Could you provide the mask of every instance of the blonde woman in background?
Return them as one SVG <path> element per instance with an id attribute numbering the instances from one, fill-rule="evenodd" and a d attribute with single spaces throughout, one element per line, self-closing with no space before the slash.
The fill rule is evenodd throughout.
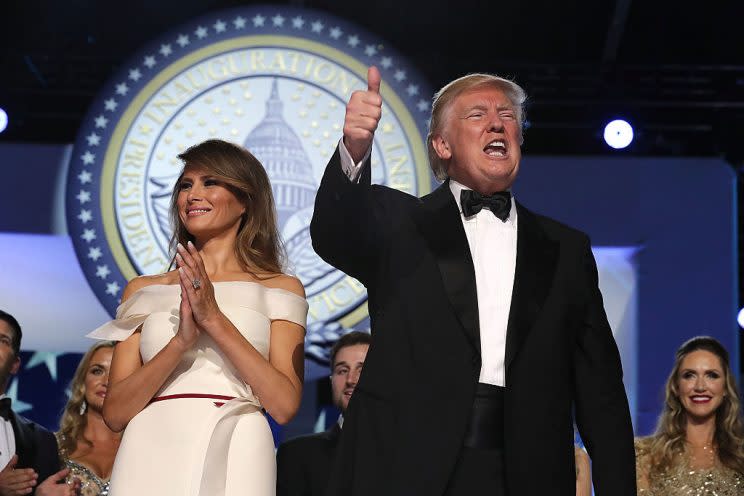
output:
<path id="1" fill-rule="evenodd" d="M 718 341 L 710 337 L 696 337 L 684 343 L 677 351 L 674 366 L 666 384 L 666 399 L 655 435 L 635 440 L 638 495 L 649 496 L 739 496 L 744 494 L 744 425 L 741 418 L 740 400 L 729 363 L 729 354 Z"/>
<path id="2" fill-rule="evenodd" d="M 80 480 L 79 495 L 84 496 L 108 496 L 108 482 L 121 436 L 108 428 L 102 419 L 102 408 L 107 391 L 110 366 L 115 343 L 108 341 L 94 344 L 81 359 L 70 386 L 71 395 L 64 409 L 60 424 L 60 430 L 56 433 L 61 460 L 71 470 L 67 481 Z"/>

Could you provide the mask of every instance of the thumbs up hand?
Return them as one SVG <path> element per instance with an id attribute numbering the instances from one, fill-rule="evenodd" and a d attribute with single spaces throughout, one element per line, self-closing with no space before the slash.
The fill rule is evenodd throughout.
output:
<path id="1" fill-rule="evenodd" d="M 343 141 L 345 146 L 355 163 L 361 160 L 372 145 L 374 134 L 381 117 L 382 98 L 380 94 L 381 74 L 375 66 L 371 66 L 368 70 L 367 78 L 368 86 L 367 91 L 361 90 L 353 92 L 347 105 L 343 133 Z"/>

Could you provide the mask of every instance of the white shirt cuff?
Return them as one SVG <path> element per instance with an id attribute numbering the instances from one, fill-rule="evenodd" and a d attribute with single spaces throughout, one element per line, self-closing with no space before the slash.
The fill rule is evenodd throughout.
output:
<path id="1" fill-rule="evenodd" d="M 351 156 L 343 142 L 343 137 L 339 142 L 339 155 L 342 169 L 350 182 L 357 183 L 361 174 L 362 166 L 367 159 L 371 156 L 372 146 L 368 149 L 363 158 L 359 162 L 355 164 Z"/>

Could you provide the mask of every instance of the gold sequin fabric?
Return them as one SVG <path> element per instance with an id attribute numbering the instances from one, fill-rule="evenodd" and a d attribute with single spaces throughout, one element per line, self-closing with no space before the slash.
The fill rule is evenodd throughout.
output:
<path id="1" fill-rule="evenodd" d="M 638 480 L 638 495 L 649 496 L 744 496 L 744 477 L 730 469 L 722 465 L 717 461 L 711 468 L 693 470 L 689 469 L 689 458 L 682 452 L 677 458 L 679 462 L 662 473 L 646 477 L 650 467 L 649 455 L 643 444 L 636 441 L 636 468 Z"/>
<path id="2" fill-rule="evenodd" d="M 67 478 L 68 484 L 74 478 L 80 479 L 80 490 L 76 496 L 108 496 L 109 492 L 109 481 L 101 479 L 87 467 L 74 461 L 67 459 L 65 462 L 65 466 L 70 469 L 70 473 Z"/>

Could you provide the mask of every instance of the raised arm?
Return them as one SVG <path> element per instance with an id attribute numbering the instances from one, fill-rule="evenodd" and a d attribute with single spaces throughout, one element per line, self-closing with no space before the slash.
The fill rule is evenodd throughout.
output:
<path id="1" fill-rule="evenodd" d="M 116 345 L 112 359 L 108 388 L 103 408 L 103 418 L 108 427 L 116 432 L 123 430 L 132 418 L 146 406 L 173 371 L 183 355 L 196 341 L 199 335 L 199 331 L 194 320 L 188 300 L 182 297 L 180 308 L 179 328 L 176 334 L 153 358 L 143 365 L 140 353 L 140 328 L 126 339 Z M 122 301 L 126 301 L 129 297 L 148 283 L 147 278 L 138 278 L 131 281 L 124 290 Z M 183 296 L 184 290 L 182 285 L 181 290 Z"/>
<path id="2" fill-rule="evenodd" d="M 374 134 L 380 121 L 382 110 L 382 98 L 380 94 L 381 76 L 375 66 L 369 68 L 367 77 L 368 89 L 353 92 L 347 105 L 342 138 L 336 151 L 328 164 L 317 195 L 313 217 L 310 227 L 314 249 L 321 257 L 336 267 L 364 282 L 370 267 L 369 261 L 376 255 L 381 237 L 376 220 L 379 213 L 370 184 L 370 160 Z"/>

